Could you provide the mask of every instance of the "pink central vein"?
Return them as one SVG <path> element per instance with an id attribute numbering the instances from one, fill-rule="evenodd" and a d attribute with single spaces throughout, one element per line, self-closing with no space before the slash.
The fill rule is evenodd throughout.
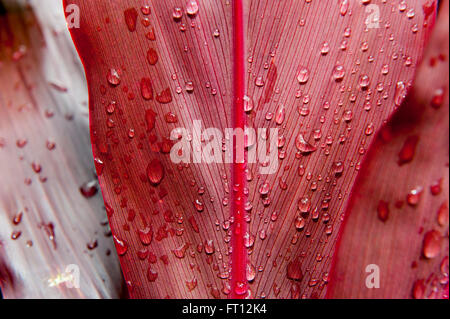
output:
<path id="1" fill-rule="evenodd" d="M 229 297 L 235 299 L 241 299 L 246 297 L 247 293 L 246 269 L 247 259 L 247 254 L 244 242 L 244 236 L 247 231 L 244 216 L 245 193 L 244 192 L 246 180 L 245 176 L 246 164 L 246 160 L 242 163 L 238 163 L 235 158 L 232 167 L 232 177 L 233 183 L 231 213 L 234 220 L 233 227 L 232 243 L 231 274 L 231 284 L 232 290 Z M 233 85 L 233 125 L 235 129 L 244 129 L 246 120 L 244 109 L 245 77 L 244 55 L 245 51 L 244 37 L 243 6 L 242 0 L 235 0 L 233 3 Z M 234 143 L 234 154 L 237 154 L 237 143 Z"/>

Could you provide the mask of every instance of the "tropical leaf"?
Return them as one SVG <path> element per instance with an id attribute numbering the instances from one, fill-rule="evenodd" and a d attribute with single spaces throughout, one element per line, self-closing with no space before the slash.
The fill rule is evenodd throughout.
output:
<path id="1" fill-rule="evenodd" d="M 84 75 L 66 26 L 61 2 L 49 0 L 42 1 L 0 1 L 0 259 L 0 287 L 5 298 L 112 298 L 121 296 L 122 276 L 114 248 L 101 196 L 96 194 L 97 184 L 89 140 L 87 94 Z"/>
<path id="2" fill-rule="evenodd" d="M 70 29 L 83 62 L 89 86 L 91 137 L 98 174 L 118 253 L 131 296 L 137 298 L 220 298 L 227 297 L 312 298 L 325 296 L 337 239 L 353 189 L 364 159 L 380 129 L 399 108 L 413 82 L 414 75 L 435 19 L 436 1 L 293 1 L 124 1 L 116 2 L 68 0 L 65 5 L 77 5 L 80 10 L 80 28 Z M 279 128 L 280 137 L 277 142 L 279 164 L 274 174 L 264 175 L 260 173 L 261 164 L 242 164 L 204 163 L 174 164 L 169 154 L 174 144 L 169 138 L 177 127 L 193 132 L 194 120 L 201 120 L 204 128 L 226 129 L 247 126 L 255 128 Z M 232 147 L 228 142 L 234 137 L 222 135 L 219 139 L 225 153 Z M 187 134 L 189 138 L 196 139 L 196 134 Z"/>

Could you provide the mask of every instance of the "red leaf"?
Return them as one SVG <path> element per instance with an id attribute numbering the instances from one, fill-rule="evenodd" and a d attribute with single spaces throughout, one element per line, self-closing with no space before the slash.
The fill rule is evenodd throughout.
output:
<path id="1" fill-rule="evenodd" d="M 436 298 L 448 298 L 448 199 L 449 149 L 448 130 L 449 126 L 448 113 L 449 108 L 448 95 L 443 96 L 439 107 L 435 109 L 436 94 L 441 95 L 443 86 L 448 92 L 448 1 L 442 3 L 442 7 L 438 23 L 423 62 L 418 72 L 413 90 L 398 112 L 379 135 L 367 157 L 353 190 L 351 200 L 346 212 L 347 218 L 335 256 L 335 265 L 328 294 L 330 298 Z M 366 271 L 367 265 L 377 265 L 379 270 L 380 285 L 379 289 L 367 289 L 365 280 L 371 273 Z M 378 217 L 376 211 L 378 201 L 388 203 L 389 207 L 389 216 L 381 213 L 378 205 Z M 398 151 L 402 154 L 407 154 L 408 161 L 398 161 Z M 412 144 L 414 151 L 407 150 Z"/>
<path id="2" fill-rule="evenodd" d="M 91 132 L 94 156 L 105 164 L 100 180 L 105 202 L 114 212 L 109 219 L 118 243 L 126 243 L 127 247 L 119 259 L 132 297 L 171 298 L 263 297 L 296 298 L 325 296 L 331 259 L 345 208 L 363 159 L 384 121 L 389 119 L 405 98 L 428 34 L 434 22 L 434 1 L 421 1 L 410 4 L 377 3 L 381 21 L 367 21 L 367 6 L 358 1 L 232 1 L 233 6 L 204 1 L 151 1 L 149 14 L 139 14 L 135 29 L 123 22 L 123 14 L 134 7 L 127 1 L 116 2 L 69 0 L 80 5 L 82 28 L 71 30 L 85 67 L 90 92 Z M 282 136 L 278 140 L 279 162 L 274 175 L 259 174 L 260 164 L 174 164 L 170 158 L 168 138 L 177 126 L 193 132 L 194 120 L 202 120 L 202 128 L 242 128 L 246 125 L 256 128 L 279 128 Z M 135 232 L 148 224 L 155 228 L 155 238 L 147 248 L 159 260 L 150 264 L 140 258 L 143 247 Z M 157 96 L 154 101 L 146 99 L 135 85 L 143 78 L 150 78 Z M 163 168 L 149 174 L 157 183 L 149 183 L 145 176 L 149 160 L 158 160 Z M 119 70 L 120 83 L 107 83 L 104 76 L 111 70 Z M 171 252 L 184 245 L 191 247 L 185 257 L 179 258 Z M 108 114 L 104 108 L 113 100 L 121 111 Z M 151 47 L 159 57 L 154 65 L 146 60 Z M 125 216 L 131 208 L 141 216 L 130 223 Z M 165 121 L 167 112 L 174 114 L 179 122 Z M 163 212 L 173 211 L 174 222 L 168 220 Z M 289 274 L 294 261 L 297 266 L 295 276 Z M 156 114 L 149 119 L 149 109 Z"/>

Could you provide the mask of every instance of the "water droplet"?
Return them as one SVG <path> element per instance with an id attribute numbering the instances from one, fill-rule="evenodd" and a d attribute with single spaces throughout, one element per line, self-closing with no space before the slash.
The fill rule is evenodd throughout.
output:
<path id="1" fill-rule="evenodd" d="M 138 230 L 138 234 L 139 238 L 143 245 L 150 245 L 152 241 L 153 237 L 153 232 L 151 228 L 150 227 L 146 227 L 145 229 Z"/>
<path id="2" fill-rule="evenodd" d="M 403 82 L 399 81 L 396 86 L 396 90 L 394 98 L 394 102 L 396 106 L 400 106 L 403 102 L 407 94 L 407 90 L 406 86 Z"/>
<path id="3" fill-rule="evenodd" d="M 120 239 L 114 235 L 113 237 L 115 244 L 118 255 L 121 256 L 125 255 L 128 249 L 128 247 L 127 243 L 123 240 Z"/>
<path id="4" fill-rule="evenodd" d="M 345 70 L 343 66 L 339 64 L 335 66 L 333 70 L 333 77 L 336 82 L 341 82 L 345 75 Z"/>
<path id="5" fill-rule="evenodd" d="M 186 92 L 191 93 L 194 91 L 194 87 L 193 82 L 189 81 L 187 82 L 186 83 L 185 88 Z"/>
<path id="6" fill-rule="evenodd" d="M 350 0 L 341 0 L 340 5 L 340 6 L 339 10 L 341 15 L 344 16 L 347 14 L 349 8 L 349 4 Z"/>
<path id="7" fill-rule="evenodd" d="M 246 278 L 248 282 L 253 282 L 256 276 L 256 272 L 255 265 L 254 267 L 251 263 L 247 263 L 246 270 Z"/>
<path id="8" fill-rule="evenodd" d="M 183 14 L 182 10 L 180 10 L 182 9 L 177 7 L 173 9 L 172 16 L 174 20 L 180 20 L 182 18 Z"/>
<path id="9" fill-rule="evenodd" d="M 413 135 L 415 136 L 409 136 L 406 140 L 401 149 L 398 155 L 398 163 L 400 166 L 411 162 L 414 158 L 419 140 L 419 136 Z"/>
<path id="10" fill-rule="evenodd" d="M 448 203 L 446 202 L 444 202 L 439 208 L 438 210 L 437 217 L 438 224 L 443 227 L 448 225 L 449 223 L 449 212 Z"/>
<path id="11" fill-rule="evenodd" d="M 306 68 L 302 68 L 299 73 L 297 77 L 298 82 L 301 84 L 306 84 L 309 79 L 310 73 L 308 69 Z"/>
<path id="12" fill-rule="evenodd" d="M 147 278 L 149 282 L 155 282 L 158 277 L 158 273 L 157 272 L 153 270 L 149 267 L 148 271 L 147 272 Z"/>
<path id="13" fill-rule="evenodd" d="M 301 281 L 303 277 L 303 273 L 301 269 L 301 263 L 299 259 L 297 257 L 296 259 L 290 262 L 287 266 L 287 278 L 293 280 L 297 281 Z"/>
<path id="14" fill-rule="evenodd" d="M 147 61 L 148 61 L 150 65 L 155 65 L 158 61 L 158 55 L 155 49 L 151 48 L 147 51 Z"/>
<path id="15" fill-rule="evenodd" d="M 260 76 L 258 76 L 255 80 L 255 84 L 257 87 L 261 87 L 264 86 L 265 83 L 264 82 L 263 78 Z"/>
<path id="16" fill-rule="evenodd" d="M 136 23 L 138 15 L 138 13 L 136 9 L 134 8 L 130 8 L 124 11 L 125 21 L 128 28 L 130 32 L 132 32 L 136 30 Z"/>
<path id="17" fill-rule="evenodd" d="M 418 187 L 414 189 L 410 191 L 410 192 L 407 196 L 407 203 L 411 206 L 415 206 L 419 203 L 423 189 L 422 187 Z"/>
<path id="18" fill-rule="evenodd" d="M 434 91 L 433 96 L 431 102 L 431 106 L 436 109 L 440 108 L 443 104 L 444 103 L 445 91 L 443 88 L 439 88 Z"/>
<path id="19" fill-rule="evenodd" d="M 332 169 L 336 177 L 337 177 L 341 176 L 344 170 L 344 166 L 342 161 L 336 161 L 338 162 L 334 162 L 332 166 Z"/>
<path id="20" fill-rule="evenodd" d="M 442 243 L 442 238 L 441 233 L 435 230 L 430 230 L 432 231 L 427 232 L 424 237 L 423 244 L 422 252 L 424 257 L 431 259 L 436 257 L 440 254 Z"/>
<path id="21" fill-rule="evenodd" d="M 270 184 L 267 182 L 266 182 L 262 184 L 261 185 L 259 189 L 259 193 L 264 196 L 268 194 L 270 190 Z"/>
<path id="22" fill-rule="evenodd" d="M 203 212 L 204 208 L 204 206 L 203 202 L 202 202 L 198 199 L 197 198 L 194 202 L 194 206 L 197 211 L 199 212 Z"/>
<path id="23" fill-rule="evenodd" d="M 307 142 L 306 141 L 303 136 L 302 134 L 298 134 L 296 138 L 296 146 L 299 151 L 303 154 L 308 154 L 316 151 L 317 149 L 317 148 Z"/>
<path id="24" fill-rule="evenodd" d="M 310 211 L 311 207 L 311 202 L 309 198 L 305 196 L 306 197 L 301 198 L 298 203 L 298 208 L 301 213 L 308 213 Z"/>
<path id="25" fill-rule="evenodd" d="M 17 240 L 21 235 L 21 231 L 14 231 L 11 235 L 11 239 L 13 240 Z"/>
<path id="26" fill-rule="evenodd" d="M 386 222 L 389 216 L 389 210 L 388 203 L 382 200 L 380 200 L 377 209 L 378 217 L 381 221 Z"/>
<path id="27" fill-rule="evenodd" d="M 157 95 L 156 99 L 159 103 L 163 104 L 167 104 L 171 102 L 172 100 L 172 96 L 171 92 L 169 88 L 164 89 L 161 93 Z"/>
<path id="28" fill-rule="evenodd" d="M 328 43 L 326 42 L 325 41 L 322 45 L 321 50 L 321 54 L 323 55 L 327 55 L 329 53 L 330 49 L 330 47 Z"/>
<path id="29" fill-rule="evenodd" d="M 186 287 L 187 287 L 189 291 L 193 291 L 197 286 L 198 282 L 196 278 L 194 278 L 190 281 L 186 281 Z"/>
<path id="30" fill-rule="evenodd" d="M 85 197 L 88 198 L 90 198 L 96 195 L 98 191 L 97 182 L 96 180 L 92 180 L 94 181 L 87 182 L 82 185 L 81 186 L 79 189 L 81 194 Z"/>
<path id="31" fill-rule="evenodd" d="M 285 113 L 285 109 L 283 105 L 280 105 L 278 109 L 276 114 L 275 119 L 276 124 L 280 125 L 284 122 L 286 111 Z"/>
<path id="32" fill-rule="evenodd" d="M 207 240 L 205 244 L 205 253 L 209 255 L 213 254 L 215 252 L 215 248 L 213 240 Z"/>
<path id="33" fill-rule="evenodd" d="M 362 75 L 359 79 L 359 85 L 361 88 L 361 89 L 365 90 L 369 87 L 370 83 L 370 79 L 368 75 Z"/>
<path id="34" fill-rule="evenodd" d="M 199 8 L 198 4 L 196 0 L 188 0 L 186 7 L 186 12 L 189 16 L 193 17 L 198 13 L 199 9 Z"/>
<path id="35" fill-rule="evenodd" d="M 162 164 L 159 160 L 155 159 L 148 164 L 147 169 L 147 176 L 150 182 L 153 186 L 156 186 L 161 183 L 165 173 L 164 168 Z"/>
<path id="36" fill-rule="evenodd" d="M 116 86 L 120 84 L 120 77 L 119 72 L 115 69 L 110 69 L 107 75 L 107 80 L 111 85 Z"/>

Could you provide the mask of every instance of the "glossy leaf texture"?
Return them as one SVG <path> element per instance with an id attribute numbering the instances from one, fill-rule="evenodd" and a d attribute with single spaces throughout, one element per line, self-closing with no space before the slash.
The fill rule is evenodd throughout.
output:
<path id="1" fill-rule="evenodd" d="M 422 64 L 418 71 L 412 92 L 398 112 L 382 130 L 368 155 L 354 188 L 351 201 L 346 213 L 347 219 L 336 256 L 336 263 L 331 279 L 331 287 L 328 291 L 329 298 L 350 298 L 355 295 L 361 298 L 448 298 L 448 182 L 449 147 L 448 130 L 449 126 L 448 81 L 448 32 L 449 28 L 448 11 L 448 0 L 442 4 L 435 29 Z M 380 280 L 378 289 L 367 289 L 366 278 L 375 271 L 368 265 L 376 265 Z"/>
<path id="2" fill-rule="evenodd" d="M 80 9 L 80 28 L 70 29 L 84 65 L 89 86 L 91 137 L 98 174 L 117 249 L 131 298 L 212 298 L 241 297 L 272 298 L 317 298 L 325 296 L 338 235 L 356 178 L 378 131 L 400 106 L 413 82 L 415 71 L 434 23 L 436 7 L 435 1 L 282 1 L 117 1 L 113 2 L 69 0 L 64 4 L 77 4 Z M 232 175 L 237 165 L 214 163 L 173 164 L 169 154 L 174 142 L 170 140 L 171 131 L 179 127 L 192 132 L 195 120 L 201 120 L 203 128 L 215 127 L 222 131 L 244 121 L 251 128 L 278 129 L 279 137 L 275 142 L 279 160 L 272 163 L 248 164 L 245 174 L 245 185 L 234 185 Z M 244 208 L 245 227 L 235 228 L 232 207 Z M 246 266 L 230 267 L 231 258 L 242 252 L 242 247 L 247 255 Z M 236 34 L 244 35 L 245 57 L 236 54 Z M 236 65 L 244 62 L 245 83 L 237 84 Z M 234 5 L 243 5 L 243 25 L 239 25 Z M 230 283 L 230 277 L 244 274 L 249 283 Z M 260 169 L 268 164 L 276 166 L 274 174 L 262 175 Z M 223 152 L 227 149 L 230 136 L 222 136 Z M 245 196 L 236 196 L 238 188 Z M 235 95 L 242 90 L 246 96 Z M 243 110 L 237 106 L 243 100 Z"/>
<path id="3" fill-rule="evenodd" d="M 62 4 L 51 0 L 39 1 L 0 1 L 0 250 L 0 286 L 4 298 L 116 298 L 121 295 L 122 277 L 119 264 L 115 252 L 101 196 L 97 193 L 97 185 L 89 138 L 87 110 L 87 93 L 84 74 L 65 23 Z"/>

